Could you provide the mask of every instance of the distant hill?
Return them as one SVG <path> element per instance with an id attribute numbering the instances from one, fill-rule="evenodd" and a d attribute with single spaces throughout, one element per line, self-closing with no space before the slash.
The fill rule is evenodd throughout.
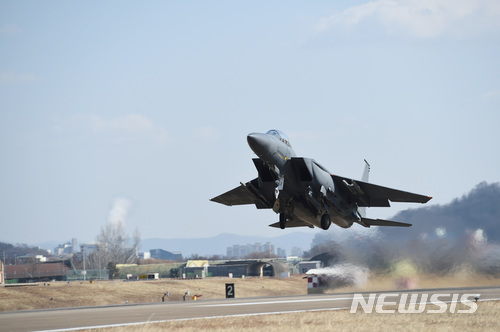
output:
<path id="1" fill-rule="evenodd" d="M 151 238 L 142 240 L 142 245 L 141 250 L 146 251 L 153 249 L 161 248 L 170 251 L 180 251 L 184 257 L 188 257 L 193 254 L 204 255 L 226 255 L 227 247 L 237 244 L 240 245 L 253 244 L 257 242 L 261 243 L 270 242 L 275 246 L 275 250 L 278 248 L 284 248 L 290 255 L 292 247 L 298 247 L 308 251 L 311 245 L 311 241 L 317 232 L 310 231 L 308 232 L 284 232 L 284 235 L 276 237 L 250 236 L 223 233 L 216 236 L 205 238 L 164 239 L 156 238 Z"/>
<path id="2" fill-rule="evenodd" d="M 14 245 L 8 243 L 0 242 L 0 260 L 5 260 L 7 264 L 14 264 L 16 260 L 15 259 L 16 256 L 28 255 L 29 254 L 38 255 L 42 255 L 47 256 L 48 252 L 38 247 L 32 247 L 25 244 L 18 244 Z"/>
<path id="3" fill-rule="evenodd" d="M 381 227 L 380 231 L 388 236 L 395 235 L 406 238 L 424 234 L 434 234 L 439 227 L 439 232 L 444 232 L 449 236 L 454 237 L 461 236 L 467 230 L 471 231 L 479 229 L 483 230 L 489 242 L 500 242 L 500 183 L 489 184 L 485 182 L 481 182 L 467 194 L 447 204 L 406 210 L 395 215 L 392 219 L 397 221 L 408 222 L 414 225 L 408 229 L 400 229 L 388 227 L 383 228 Z"/>
<path id="4" fill-rule="evenodd" d="M 381 227 L 369 229 L 355 228 L 344 230 L 342 235 L 330 230 L 316 234 L 308 256 L 323 260 L 328 266 L 343 262 L 357 264 L 380 270 L 391 271 L 394 262 L 406 260 L 414 265 L 418 271 L 439 275 L 463 271 L 500 276 L 500 183 L 480 183 L 467 194 L 444 205 L 425 207 L 403 211 L 394 216 L 392 220 L 412 223 L 413 227 Z"/>

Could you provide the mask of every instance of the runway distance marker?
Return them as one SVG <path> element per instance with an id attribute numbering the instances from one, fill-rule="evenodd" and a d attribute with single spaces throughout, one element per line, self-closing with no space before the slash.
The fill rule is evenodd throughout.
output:
<path id="1" fill-rule="evenodd" d="M 235 292 L 234 283 L 226 283 L 225 286 L 226 294 L 226 298 L 234 298 L 235 296 Z"/>

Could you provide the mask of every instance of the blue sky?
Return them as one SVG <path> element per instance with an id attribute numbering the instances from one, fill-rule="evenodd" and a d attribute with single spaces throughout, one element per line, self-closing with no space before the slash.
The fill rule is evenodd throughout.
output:
<path id="1" fill-rule="evenodd" d="M 266 226 L 278 220 L 274 212 L 258 210 L 251 206 L 231 208 L 212 203 L 209 199 L 257 176 L 246 141 L 247 133 L 277 128 L 288 134 L 297 155 L 314 158 L 335 174 L 360 179 L 365 157 L 372 165 L 371 179 L 374 183 L 433 196 L 432 204 L 444 204 L 466 193 L 481 181 L 500 182 L 499 132 L 500 108 L 500 4 L 493 0 L 379 1 L 256 2 L 252 1 L 173 2 L 165 1 L 134 2 L 8 1 L 0 2 L 0 241 L 14 243 L 61 242 L 77 237 L 81 242 L 94 240 L 100 229 L 119 210 L 130 234 L 137 228 L 143 238 L 202 237 L 225 233 L 278 236 L 284 232 Z M 368 209 L 370 217 L 387 218 L 412 205 L 393 204 L 391 209 Z"/>

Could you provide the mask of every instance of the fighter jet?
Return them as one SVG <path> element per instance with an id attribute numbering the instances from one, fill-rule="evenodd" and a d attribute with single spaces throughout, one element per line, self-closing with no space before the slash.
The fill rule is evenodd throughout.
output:
<path id="1" fill-rule="evenodd" d="M 284 229 L 290 227 L 317 227 L 327 230 L 332 223 L 347 229 L 356 223 L 368 228 L 372 226 L 393 226 L 408 227 L 412 224 L 386 220 L 366 218 L 365 207 L 390 207 L 390 202 L 402 202 L 427 203 L 432 197 L 384 187 L 368 183 L 370 165 L 365 161 L 365 168 L 361 181 L 355 180 L 332 174 L 328 170 L 313 159 L 301 157 L 297 157 L 286 135 L 278 130 L 271 130 L 266 133 L 252 133 L 247 136 L 248 145 L 258 157 L 253 159 L 254 164 L 258 173 L 258 177 L 227 192 L 211 199 L 211 200 L 228 206 L 250 204 L 254 204 L 259 209 L 272 209 L 279 217 L 279 221 L 268 226 Z"/>

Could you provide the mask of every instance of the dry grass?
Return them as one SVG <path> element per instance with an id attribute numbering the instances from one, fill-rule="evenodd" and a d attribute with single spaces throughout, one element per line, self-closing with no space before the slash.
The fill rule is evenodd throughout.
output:
<path id="1" fill-rule="evenodd" d="M 307 294 L 307 281 L 300 276 L 293 276 L 289 278 L 248 278 L 242 279 L 212 278 L 193 280 L 169 280 L 125 282 L 121 281 L 101 281 L 92 283 L 80 281 L 68 283 L 62 282 L 42 283 L 37 286 L 0 287 L 0 311 L 7 311 L 52 308 L 85 306 L 104 305 L 130 303 L 144 303 L 161 302 L 163 294 L 168 291 L 171 295 L 166 301 L 181 301 L 186 291 L 190 291 L 190 295 L 201 294 L 200 300 L 209 299 L 219 299 L 225 297 L 225 283 L 235 283 L 236 298 Z"/>
<path id="2" fill-rule="evenodd" d="M 307 281 L 300 276 L 293 276 L 289 278 L 256 278 L 236 279 L 220 278 L 192 280 L 171 280 L 124 282 L 120 281 L 82 282 L 57 282 L 46 285 L 19 287 L 0 287 L 0 311 L 115 304 L 130 303 L 143 303 L 160 302 L 163 294 L 168 290 L 171 295 L 168 301 L 181 301 L 184 294 L 188 289 L 192 294 L 203 294 L 200 300 L 223 298 L 225 294 L 225 283 L 235 283 L 236 298 L 293 295 L 307 294 Z M 275 331 L 299 331 L 341 330 L 374 331 L 385 330 L 426 331 L 430 330 L 451 331 L 460 330 L 489 331 L 500 330 L 500 302 L 480 302 L 478 310 L 472 314 L 453 314 L 449 313 L 437 314 L 375 314 L 366 314 L 361 310 L 352 315 L 348 310 L 312 312 L 271 315 L 189 320 L 104 329 L 98 331 L 122 332 L 146 332 L 168 330 L 196 331 L 200 330 L 221 331 L 252 331 L 268 329 Z M 431 276 L 418 278 L 416 288 L 499 286 L 499 280 L 479 276 L 469 275 L 467 276 L 439 277 Z M 338 292 L 390 290 L 395 288 L 394 279 L 378 276 L 373 276 L 367 285 L 334 290 Z"/>
<path id="3" fill-rule="evenodd" d="M 267 330 L 288 332 L 293 331 L 383 331 L 389 330 L 420 331 L 496 331 L 500 330 L 500 302 L 479 302 L 477 311 L 472 314 L 452 314 L 448 312 L 441 314 L 431 314 L 427 313 L 417 314 L 379 314 L 375 313 L 366 314 L 360 309 L 356 314 L 352 314 L 347 310 L 311 312 L 243 317 L 235 317 L 178 321 L 123 327 L 101 329 L 97 331 L 106 332 L 141 332 L 164 331 L 223 331 L 227 332 L 238 331 L 260 331 Z M 461 304 L 457 304 L 457 310 L 470 308 Z"/>
<path id="4" fill-rule="evenodd" d="M 42 283 L 37 286 L 11 287 L 0 287 L 0 311 L 7 311 L 52 308 L 104 305 L 131 303 L 147 303 L 160 302 L 164 293 L 170 291 L 170 296 L 167 301 L 181 301 L 184 294 L 189 290 L 192 295 L 199 294 L 203 296 L 198 300 L 213 299 L 220 299 L 225 297 L 225 283 L 235 283 L 236 298 L 296 295 L 307 294 L 307 280 L 301 276 L 295 275 L 289 278 L 248 278 L 242 279 L 212 278 L 193 280 L 170 280 L 125 282 L 121 281 L 101 281 L 92 283 L 86 282 L 53 282 L 46 285 Z M 500 283 L 498 279 L 491 279 L 481 276 L 469 275 L 467 276 L 439 277 L 432 276 L 422 277 L 417 281 L 417 288 L 465 287 L 480 286 L 498 286 Z M 395 289 L 395 281 L 387 277 L 373 276 L 367 284 L 357 287 L 342 288 L 328 291 L 332 293 L 337 293 L 359 291 L 378 291 Z"/>

